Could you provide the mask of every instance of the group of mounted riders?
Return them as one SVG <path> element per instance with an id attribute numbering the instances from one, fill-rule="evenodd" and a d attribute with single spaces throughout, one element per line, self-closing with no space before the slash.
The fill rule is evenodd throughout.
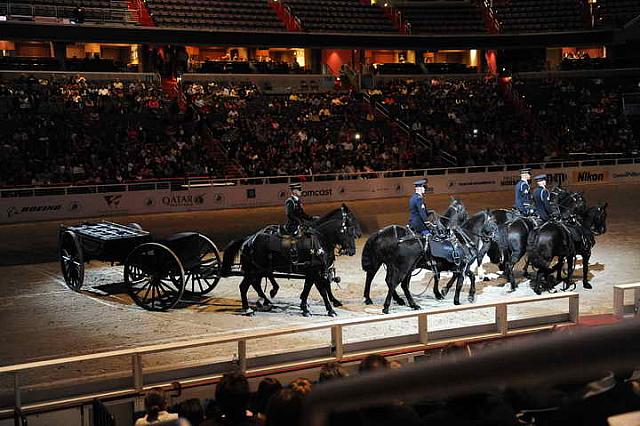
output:
<path id="1" fill-rule="evenodd" d="M 588 208 L 583 194 L 558 187 L 548 191 L 546 175 L 535 176 L 537 188 L 531 192 L 531 169 L 520 170 L 521 179 L 515 184 L 515 203 L 512 209 L 483 210 L 473 215 L 468 214 L 462 202 L 454 198 L 442 216 L 428 209 L 425 201 L 426 179 L 414 182 L 415 190 L 409 201 L 409 225 L 390 225 L 372 234 L 363 247 L 361 264 L 366 276 L 364 296 L 366 304 L 373 304 L 369 294 L 372 280 L 383 264 L 386 268 L 387 295 L 382 312 L 388 313 L 391 301 L 420 310 L 409 289 L 412 273 L 421 268 L 432 272 L 434 296 L 442 300 L 455 282 L 454 304 L 458 304 L 465 277 L 470 279 L 469 302 L 475 299 L 475 273 L 471 270 L 474 264 L 480 267 L 486 254 L 503 271 L 513 290 L 517 288 L 513 270 L 514 265 L 526 254 L 525 277 L 530 264 L 538 271 L 531 285 L 537 293 L 554 288 L 557 281 L 565 281 L 565 289 L 570 287 L 577 254 L 583 258 L 583 287 L 591 288 L 588 279 L 588 262 L 596 235 L 606 232 L 606 203 Z M 269 225 L 251 236 L 231 242 L 225 250 L 222 273 L 230 274 L 234 267 L 239 267 L 243 277 L 240 286 L 243 310 L 250 315 L 247 293 L 251 286 L 261 299 L 262 306 L 269 306 L 270 302 L 261 285 L 263 279 L 273 285 L 269 295 L 274 298 L 278 290 L 277 277 L 305 279 L 300 306 L 305 317 L 310 314 L 307 298 L 314 284 L 322 297 L 329 316 L 336 315 L 334 308 L 342 305 L 332 294 L 330 282 L 339 282 L 334 266 L 336 256 L 343 254 L 354 256 L 356 251 L 355 240 L 361 236 L 361 229 L 357 219 L 345 204 L 322 217 L 310 216 L 304 211 L 302 200 L 302 183 L 292 183 L 289 196 L 285 201 L 286 225 Z M 452 276 L 441 292 L 439 286 L 440 272 L 452 272 Z M 398 285 L 402 288 L 406 301 L 395 292 Z M 567 277 L 561 276 L 565 260 L 567 265 Z M 550 267 L 553 258 L 558 262 Z"/>

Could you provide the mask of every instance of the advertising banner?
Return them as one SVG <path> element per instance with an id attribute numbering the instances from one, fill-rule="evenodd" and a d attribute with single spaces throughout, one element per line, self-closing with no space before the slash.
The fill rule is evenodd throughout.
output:
<path id="1" fill-rule="evenodd" d="M 0 223 L 11 223 L 139 214 L 194 211 L 273 206 L 281 205 L 288 195 L 288 183 L 281 184 L 218 186 L 191 188 L 120 192 L 114 193 L 99 193 L 0 198 Z M 306 203 L 334 202 L 405 197 L 413 192 L 413 181 L 421 177 L 420 176 L 371 179 L 353 179 L 304 183 L 303 197 Z M 428 176 L 427 193 L 442 194 L 452 194 L 476 192 L 511 191 L 520 178 L 517 170 L 506 172 L 474 173 L 456 173 Z M 556 185 L 571 186 L 634 182 L 640 182 L 640 164 L 584 167 L 566 169 L 544 169 L 533 174 L 546 173 L 551 188 Z"/>

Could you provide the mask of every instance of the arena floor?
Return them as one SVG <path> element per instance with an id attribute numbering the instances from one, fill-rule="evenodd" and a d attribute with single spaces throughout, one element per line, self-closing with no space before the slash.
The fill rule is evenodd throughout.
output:
<path id="1" fill-rule="evenodd" d="M 4 325 L 0 330 L 0 364 L 7 365 L 32 360 L 102 351 L 203 336 L 251 330 L 270 329 L 315 321 L 329 321 L 319 295 L 313 289 L 310 300 L 314 317 L 303 318 L 298 307 L 301 281 L 280 280 L 281 288 L 273 310 L 248 317 L 240 315 L 238 278 L 223 279 L 209 297 L 196 304 L 162 313 L 148 312 L 131 303 L 122 286 L 122 268 L 94 262 L 87 266 L 86 290 L 76 293 L 69 290 L 62 280 L 56 253 L 58 223 L 48 222 L 0 226 L 0 320 Z M 608 234 L 598 237 L 591 262 L 593 290 L 584 290 L 579 285 L 581 315 L 610 313 L 612 309 L 612 285 L 638 281 L 640 276 L 640 185 L 625 184 L 585 187 L 588 204 L 604 201 L 609 203 Z M 209 236 L 222 247 L 230 239 L 283 219 L 282 208 L 260 208 L 250 210 L 205 212 L 109 218 L 119 222 L 137 222 L 159 237 L 178 231 L 197 230 Z M 374 307 L 362 304 L 364 276 L 360 268 L 360 251 L 365 240 L 364 236 L 359 242 L 357 256 L 338 259 L 337 267 L 343 281 L 334 293 L 345 305 L 337 310 L 339 318 L 381 314 L 382 302 L 386 293 L 383 273 L 378 273 L 372 289 Z M 23 386 L 33 389 L 54 383 L 65 383 L 84 376 L 118 375 L 130 368 L 128 360 L 113 359 L 99 364 L 80 364 L 26 375 L 22 380 Z M 365 234 L 390 223 L 406 223 L 406 199 L 391 199 L 354 202 L 349 204 L 361 221 Z M 144 357 L 145 368 L 164 367 L 216 359 L 232 359 L 236 349 L 230 345 Z M 327 333 L 308 333 L 277 340 L 264 340 L 248 348 L 249 354 L 269 353 L 291 347 L 302 348 L 326 345 Z M 503 280 L 494 276 L 492 280 L 478 283 L 477 303 L 535 295 L 525 281 L 515 293 L 508 293 Z M 356 326 L 344 335 L 347 342 L 386 335 L 411 334 L 417 332 L 405 320 L 360 328 Z M 511 192 L 466 194 L 460 197 L 471 213 L 483 208 L 505 207 L 512 203 Z M 444 316 L 428 326 L 431 330 L 483 322 L 492 317 L 492 311 Z M 452 293 L 443 301 L 436 301 L 430 290 L 416 300 L 425 310 L 452 305 Z M 553 304 L 544 303 L 524 310 L 514 309 L 515 318 L 554 310 Z M 442 211 L 448 204 L 448 196 L 428 196 L 429 207 Z M 307 210 L 314 214 L 320 214 L 334 208 L 335 204 L 307 205 Z M 11 382 L 8 377 L 0 377 L 0 396 L 8 396 Z M 392 305 L 393 313 L 410 309 Z M 250 291 L 250 301 L 255 303 L 256 295 Z M 414 280 L 414 288 L 420 288 L 420 280 Z M 488 265 L 486 269 L 495 273 L 495 267 Z"/>

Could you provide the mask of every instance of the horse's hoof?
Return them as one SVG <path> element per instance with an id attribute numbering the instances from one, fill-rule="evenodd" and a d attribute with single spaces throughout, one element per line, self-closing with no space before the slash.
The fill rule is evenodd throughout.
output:
<path id="1" fill-rule="evenodd" d="M 435 296 L 436 299 L 439 300 L 443 300 L 444 298 L 445 297 L 441 294 L 440 293 L 436 293 Z"/>
<path id="2" fill-rule="evenodd" d="M 274 288 L 270 290 L 270 294 L 269 292 L 271 298 L 275 298 L 276 294 L 277 296 L 278 291 L 279 290 Z"/>
<path id="3" fill-rule="evenodd" d="M 485 282 L 490 281 L 490 278 L 487 276 L 486 276 L 482 278 L 482 281 Z"/>
<path id="4" fill-rule="evenodd" d="M 364 300 L 365 305 L 373 305 L 373 301 L 369 298 L 365 298 L 365 302 Z"/>
<path id="5" fill-rule="evenodd" d="M 310 311 L 303 311 L 302 313 L 303 317 L 311 317 L 312 315 Z"/>
<path id="6" fill-rule="evenodd" d="M 343 306 L 342 302 L 341 302 L 338 300 L 334 300 L 333 302 L 333 306 L 335 307 L 339 307 Z"/>
<path id="7" fill-rule="evenodd" d="M 541 295 L 542 294 L 542 290 L 538 287 L 536 287 L 533 289 L 534 291 L 537 295 Z"/>
<path id="8" fill-rule="evenodd" d="M 454 300 L 454 305 L 460 305 L 461 304 L 459 300 Z"/>
<path id="9" fill-rule="evenodd" d="M 383 308 L 382 313 L 385 314 L 389 314 L 389 308 Z"/>
<path id="10" fill-rule="evenodd" d="M 256 313 L 255 312 L 253 309 L 249 308 L 246 308 L 248 309 L 244 309 L 242 313 L 245 316 L 252 316 Z"/>
<path id="11" fill-rule="evenodd" d="M 328 316 L 331 317 L 337 317 L 337 313 L 335 311 L 331 310 L 332 311 L 328 311 Z"/>
<path id="12" fill-rule="evenodd" d="M 410 306 L 412 307 L 411 308 L 414 310 L 420 310 L 422 309 L 421 306 L 417 305 L 418 304 L 414 304 Z"/>
<path id="13" fill-rule="evenodd" d="M 469 303 L 474 303 L 475 299 L 475 297 L 470 295 L 469 297 L 468 295 L 468 299 Z"/>
<path id="14" fill-rule="evenodd" d="M 406 304 L 405 300 L 401 298 L 398 298 L 396 301 L 399 306 L 405 306 Z"/>
<path id="15" fill-rule="evenodd" d="M 517 290 L 517 286 L 513 287 L 515 286 L 511 286 L 508 291 L 510 293 L 512 293 L 516 291 Z"/>
<path id="16" fill-rule="evenodd" d="M 588 282 L 584 282 L 583 284 L 583 288 L 587 289 L 591 289 L 593 288 L 591 284 Z"/>

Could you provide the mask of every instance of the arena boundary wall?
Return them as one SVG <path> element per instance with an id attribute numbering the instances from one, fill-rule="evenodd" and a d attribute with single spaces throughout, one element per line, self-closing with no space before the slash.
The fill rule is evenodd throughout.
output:
<path id="1" fill-rule="evenodd" d="M 317 367 L 329 361 L 347 362 L 356 361 L 371 353 L 381 353 L 386 355 L 419 353 L 427 349 L 461 341 L 474 341 L 518 335 L 578 324 L 579 315 L 579 293 L 566 292 L 494 302 L 454 306 L 426 311 L 413 311 L 321 322 L 277 329 L 221 335 L 136 347 L 105 352 L 41 360 L 14 365 L 0 366 L 0 377 L 11 377 L 13 384 L 13 398 L 5 396 L 0 400 L 0 419 L 12 417 L 16 411 L 23 414 L 57 410 L 89 404 L 96 398 L 111 400 L 132 398 L 153 387 L 160 386 L 167 389 L 174 389 L 176 381 L 183 388 L 205 386 L 219 379 L 224 372 L 236 368 L 250 376 L 266 375 L 291 370 Z M 69 368 L 76 363 L 95 362 L 115 358 L 130 359 L 130 370 L 119 377 L 108 380 L 97 389 L 95 383 L 83 384 L 80 377 L 70 383 L 49 389 L 35 390 L 21 384 L 21 377 L 27 373 L 48 368 Z M 235 347 L 228 359 L 215 362 L 202 361 L 202 365 L 183 368 L 144 369 L 144 357 L 165 352 L 232 343 Z M 251 353 L 251 344 L 262 339 L 313 332 L 326 331 L 327 344 L 310 349 L 281 348 L 281 352 L 269 355 L 256 355 Z M 343 341 L 344 328 L 363 326 L 398 320 L 413 320 L 417 326 L 414 334 L 403 334 L 392 337 L 367 339 L 350 342 Z M 493 310 L 493 321 L 459 327 L 450 326 L 443 329 L 432 330 L 428 320 L 439 315 L 454 315 L 486 309 Z M 538 303 L 548 303 L 553 301 L 566 302 L 565 308 L 559 308 L 560 313 L 532 315 L 516 319 L 510 314 L 510 308 Z M 141 409 L 140 400 L 136 399 L 137 409 Z"/>
<path id="2" fill-rule="evenodd" d="M 427 192 L 435 194 L 459 194 L 475 192 L 511 191 L 519 178 L 518 170 L 522 165 L 437 169 L 428 169 L 350 174 L 253 178 L 218 180 L 203 178 L 189 178 L 164 181 L 106 185 L 43 187 L 8 189 L 0 190 L 0 224 L 41 221 L 107 217 L 126 215 L 263 207 L 281 205 L 288 195 L 288 183 L 300 181 L 304 182 L 303 196 L 307 204 L 326 202 L 345 202 L 360 200 L 406 197 L 413 192 L 413 181 L 424 177 L 428 179 Z M 640 184 L 640 157 L 631 159 L 579 161 L 530 165 L 536 173 L 546 173 L 551 186 L 560 185 L 578 188 L 583 185 L 601 185 L 636 182 Z"/>

